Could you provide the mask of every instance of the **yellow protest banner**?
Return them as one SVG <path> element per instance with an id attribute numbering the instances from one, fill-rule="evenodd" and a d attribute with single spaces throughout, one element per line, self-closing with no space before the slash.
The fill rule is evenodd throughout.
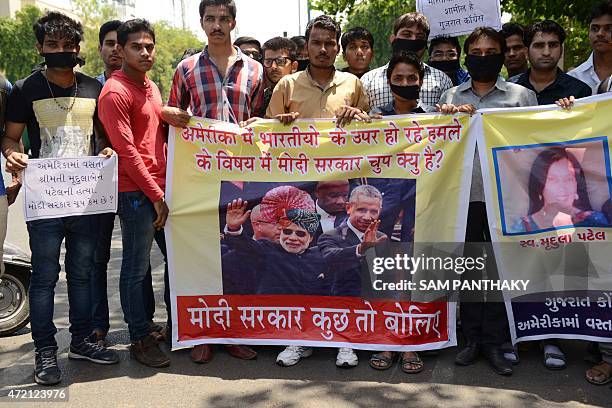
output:
<path id="1" fill-rule="evenodd" d="M 418 242 L 460 242 L 464 239 L 474 141 L 468 137 L 470 116 L 419 115 L 389 117 L 369 123 L 355 122 L 345 128 L 337 128 L 333 120 L 299 120 L 286 127 L 275 121 L 259 121 L 244 129 L 232 124 L 194 117 L 186 129 L 172 129 L 169 138 L 167 197 L 171 213 L 166 227 L 173 311 L 174 347 L 207 343 L 342 346 L 365 349 L 417 350 L 446 347 L 456 344 L 454 329 L 455 308 L 447 302 L 418 302 L 410 300 L 410 270 L 392 274 L 371 271 L 385 245 Z"/>
<path id="2" fill-rule="evenodd" d="M 610 147 L 612 99 L 607 95 L 583 99 L 569 111 L 549 106 L 545 107 L 483 111 L 473 125 L 473 132 L 478 135 L 491 234 L 501 277 L 507 279 L 525 279 L 530 281 L 527 291 L 507 291 L 505 295 L 511 332 L 513 341 L 553 338 L 569 338 L 605 341 L 612 340 L 612 281 L 610 247 L 612 220 L 612 180 L 610 166 Z"/>

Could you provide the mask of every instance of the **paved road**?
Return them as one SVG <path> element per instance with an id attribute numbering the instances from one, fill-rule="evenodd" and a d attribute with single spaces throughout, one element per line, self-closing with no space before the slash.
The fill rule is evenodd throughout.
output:
<path id="1" fill-rule="evenodd" d="M 451 407 L 488 406 L 492 407 L 559 406 L 593 406 L 612 407 L 612 389 L 589 385 L 584 379 L 584 372 L 589 366 L 583 360 L 584 342 L 562 342 L 568 355 L 569 367 L 561 372 L 550 372 L 543 367 L 540 353 L 535 350 L 524 352 L 513 376 L 507 378 L 494 375 L 483 360 L 472 367 L 458 367 L 453 364 L 455 349 L 441 351 L 438 356 L 425 358 L 426 369 L 418 375 L 407 375 L 396 369 L 383 372 L 374 371 L 367 364 L 368 352 L 359 352 L 360 366 L 349 370 L 335 368 L 335 352 L 329 349 L 320 349 L 310 358 L 293 367 L 285 368 L 276 366 L 274 361 L 279 349 L 274 347 L 260 347 L 257 361 L 242 362 L 218 350 L 212 362 L 206 365 L 196 365 L 190 362 L 187 350 L 173 352 L 171 367 L 159 370 L 149 369 L 131 361 L 127 349 L 129 339 L 120 308 L 118 284 L 120 262 L 120 229 L 116 225 L 109 274 L 109 291 L 112 327 L 109 339 L 123 360 L 117 366 L 103 367 L 85 362 L 74 362 L 67 359 L 68 346 L 66 281 L 63 272 L 56 290 L 55 314 L 60 352 L 59 360 L 63 373 L 62 387 L 67 387 L 71 404 L 75 406 L 134 407 L 168 405 L 214 407 L 270 407 L 325 406 L 370 407 L 374 406 Z M 33 347 L 28 327 L 13 336 L 0 339 L 0 398 L 15 389 L 40 390 L 33 382 Z M 165 321 L 163 302 L 163 268 L 161 255 L 156 249 L 152 260 L 159 322 Z M 27 243 L 23 221 L 18 219 L 20 207 L 11 207 L 10 239 Z"/>

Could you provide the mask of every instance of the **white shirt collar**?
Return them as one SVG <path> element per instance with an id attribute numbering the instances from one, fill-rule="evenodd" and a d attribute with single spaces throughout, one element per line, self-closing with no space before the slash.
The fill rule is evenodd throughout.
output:
<path id="1" fill-rule="evenodd" d="M 321 217 L 334 218 L 335 220 L 335 216 L 327 212 L 318 205 L 318 199 L 315 204 L 316 206 L 316 211 Z"/>
<path id="2" fill-rule="evenodd" d="M 352 230 L 359 239 L 360 241 L 364 241 L 363 240 L 365 233 L 360 231 L 351 224 L 350 219 L 347 219 L 347 223 L 348 227 Z"/>

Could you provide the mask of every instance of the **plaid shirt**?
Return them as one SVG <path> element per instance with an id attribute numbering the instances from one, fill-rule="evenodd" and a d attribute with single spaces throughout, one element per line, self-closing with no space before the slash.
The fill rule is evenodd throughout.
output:
<path id="1" fill-rule="evenodd" d="M 203 51 L 192 56 L 180 62 L 175 72 L 169 98 L 168 105 L 190 111 L 194 116 L 236 123 L 246 120 L 255 115 L 260 111 L 263 100 L 264 83 L 263 78 L 263 68 L 260 63 L 244 55 L 240 49 L 236 47 L 237 55 L 235 62 L 229 67 L 225 79 L 210 57 L 207 46 Z"/>
<path id="2" fill-rule="evenodd" d="M 440 98 L 445 91 L 453 87 L 451 79 L 444 72 L 424 64 L 425 72 L 420 94 L 420 104 L 426 112 L 435 111 L 435 105 L 439 102 Z M 378 107 L 385 106 L 393 102 L 393 97 L 387 77 L 387 72 L 388 64 L 387 64 L 365 74 L 361 79 L 363 85 L 370 102 L 370 107 Z"/>

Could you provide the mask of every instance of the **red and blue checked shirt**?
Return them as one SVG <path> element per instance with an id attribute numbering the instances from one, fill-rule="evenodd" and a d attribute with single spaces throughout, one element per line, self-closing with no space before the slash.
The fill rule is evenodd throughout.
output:
<path id="1" fill-rule="evenodd" d="M 263 103 L 264 82 L 262 65 L 244 54 L 237 48 L 237 58 L 224 77 L 210 58 L 207 47 L 201 52 L 180 62 L 174 74 L 168 105 L 190 111 L 195 116 L 235 123 L 246 120 L 258 113 Z"/>

